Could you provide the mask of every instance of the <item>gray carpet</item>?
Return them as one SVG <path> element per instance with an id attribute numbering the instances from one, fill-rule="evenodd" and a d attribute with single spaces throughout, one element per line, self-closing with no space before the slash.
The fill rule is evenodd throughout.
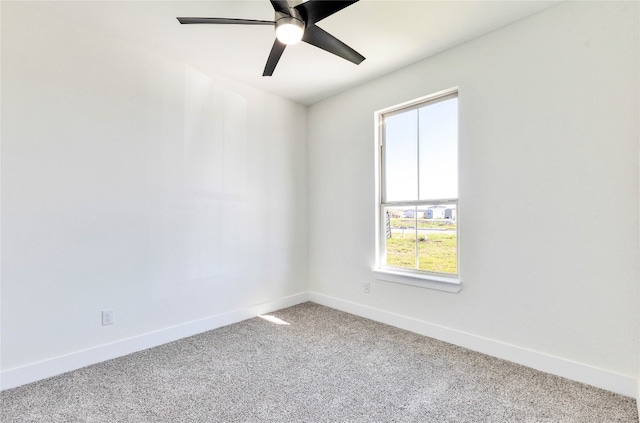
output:
<path id="1" fill-rule="evenodd" d="M 290 324 L 283 325 L 256 318 L 1 393 L 1 422 L 379 422 L 639 422 L 633 399 L 553 376 L 435 340 L 311 303 L 306 303 L 270 314 Z"/>

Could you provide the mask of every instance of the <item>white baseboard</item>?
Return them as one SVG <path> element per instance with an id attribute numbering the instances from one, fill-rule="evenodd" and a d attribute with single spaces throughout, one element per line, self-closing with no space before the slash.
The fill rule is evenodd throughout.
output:
<path id="1" fill-rule="evenodd" d="M 235 323 L 263 314 L 309 301 L 308 293 L 304 292 L 247 308 L 221 314 L 144 334 L 134 337 L 80 351 L 19 367 L 6 370 L 0 373 L 0 390 L 5 390 L 61 374 L 104 361 L 115 358 L 160 345 L 220 327 Z"/>
<path id="2" fill-rule="evenodd" d="M 508 344 L 397 314 L 313 292 L 305 292 L 243 309 L 225 313 L 148 333 L 138 336 L 80 351 L 12 369 L 8 369 L 0 373 L 0 391 L 44 379 L 138 351 L 150 348 L 277 310 L 309 301 L 437 339 L 552 374 L 638 399 L 639 391 L 638 379 Z"/>
<path id="3" fill-rule="evenodd" d="M 634 398 L 638 398 L 638 382 L 635 378 L 527 349 L 427 322 L 321 294 L 314 292 L 309 292 L 309 300 L 315 303 L 363 317 L 456 345 L 555 375 Z"/>

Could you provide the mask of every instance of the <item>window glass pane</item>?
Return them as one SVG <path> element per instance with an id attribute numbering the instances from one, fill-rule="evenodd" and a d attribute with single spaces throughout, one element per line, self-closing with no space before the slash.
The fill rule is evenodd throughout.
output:
<path id="1" fill-rule="evenodd" d="M 384 125 L 381 176 L 382 187 L 381 208 L 383 223 L 379 239 L 380 266 L 441 275 L 458 275 L 457 245 L 458 161 L 458 104 L 457 93 L 451 92 L 442 97 L 427 100 L 421 104 L 411 104 L 405 109 L 400 109 L 382 116 Z"/>
<path id="2" fill-rule="evenodd" d="M 458 197 L 457 186 L 457 107 L 458 103 L 457 97 L 425 106 L 419 109 L 419 172 L 420 188 L 419 199 L 423 200 L 440 199 L 453 199 Z"/>
<path id="3" fill-rule="evenodd" d="M 440 273 L 457 274 L 457 208 L 455 203 L 449 204 L 442 204 L 430 206 L 419 206 L 418 211 L 418 268 L 427 271 Z"/>
<path id="4" fill-rule="evenodd" d="M 417 175 L 417 123 L 418 113 L 416 109 L 391 116 L 385 118 L 385 153 L 384 157 L 385 181 L 385 201 L 407 201 L 416 200 L 418 195 Z"/>
<path id="5" fill-rule="evenodd" d="M 416 207 L 408 207 L 391 207 L 385 209 L 385 216 L 387 224 L 386 237 L 386 265 L 396 267 L 416 269 Z"/>

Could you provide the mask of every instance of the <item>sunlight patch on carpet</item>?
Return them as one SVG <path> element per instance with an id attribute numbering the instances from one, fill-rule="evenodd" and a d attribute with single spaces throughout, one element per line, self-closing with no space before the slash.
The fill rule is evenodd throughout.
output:
<path id="1" fill-rule="evenodd" d="M 261 315 L 257 317 L 259 317 L 272 323 L 280 325 L 290 325 L 290 323 L 284 321 L 274 316 L 270 315 Z"/>

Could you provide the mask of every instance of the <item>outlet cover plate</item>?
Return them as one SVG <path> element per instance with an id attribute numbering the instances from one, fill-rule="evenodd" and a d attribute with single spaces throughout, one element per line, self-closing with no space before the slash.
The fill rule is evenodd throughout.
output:
<path id="1" fill-rule="evenodd" d="M 102 325 L 109 325 L 114 324 L 114 312 L 112 309 L 102 310 Z"/>

